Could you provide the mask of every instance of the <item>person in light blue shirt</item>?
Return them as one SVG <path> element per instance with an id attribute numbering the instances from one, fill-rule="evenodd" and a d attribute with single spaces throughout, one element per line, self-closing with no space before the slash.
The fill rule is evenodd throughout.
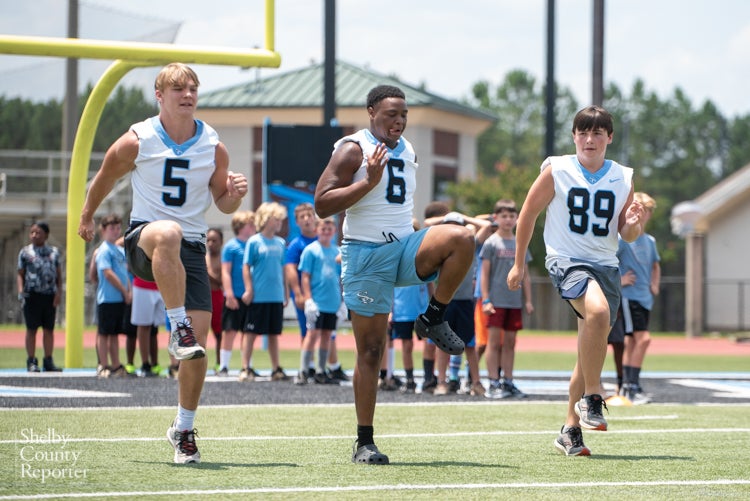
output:
<path id="1" fill-rule="evenodd" d="M 634 194 L 634 199 L 644 207 L 643 225 L 644 233 L 630 244 L 620 239 L 617 255 L 620 261 L 619 266 L 621 276 L 622 294 L 621 317 L 624 325 L 625 343 L 622 360 L 623 382 L 620 392 L 635 404 L 642 404 L 650 402 L 650 397 L 646 395 L 640 383 L 640 372 L 650 341 L 649 323 L 654 301 L 654 296 L 658 295 L 661 272 L 659 255 L 654 237 L 644 232 L 656 206 L 655 200 L 646 193 L 638 192 Z"/>
<path id="2" fill-rule="evenodd" d="M 232 216 L 231 225 L 235 237 L 225 243 L 222 249 L 222 282 L 224 293 L 224 306 L 222 312 L 222 327 L 223 333 L 219 361 L 218 376 L 228 376 L 234 341 L 237 333 L 243 330 L 248 307 L 242 302 L 241 298 L 244 293 L 243 264 L 246 246 L 248 239 L 255 234 L 254 211 L 238 211 Z"/>
<path id="3" fill-rule="evenodd" d="M 317 384 L 331 384 L 338 383 L 327 374 L 326 370 L 331 336 L 337 326 L 337 313 L 342 303 L 340 249 L 332 241 L 336 231 L 336 224 L 333 217 L 318 220 L 316 231 L 318 239 L 305 247 L 301 254 L 299 268 L 301 275 L 301 291 L 308 330 L 303 342 L 300 357 L 300 370 L 295 383 L 304 385 L 309 379 L 307 371 L 312 362 L 315 345 L 319 340 L 317 368 L 313 377 Z"/>
<path id="4" fill-rule="evenodd" d="M 126 304 L 130 304 L 132 297 L 131 282 L 125 255 L 124 248 L 116 243 L 121 234 L 122 226 L 122 220 L 119 215 L 114 214 L 102 218 L 100 225 L 103 241 L 97 250 L 95 260 L 98 280 L 97 285 L 97 317 L 98 321 L 97 338 L 97 352 L 99 359 L 99 366 L 96 373 L 100 377 L 122 377 L 126 375 L 125 367 L 120 363 L 118 334 L 125 332 L 125 324 Z"/>
<path id="5" fill-rule="evenodd" d="M 240 374 L 240 381 L 246 381 L 254 376 L 249 365 L 256 336 L 262 334 L 268 336 L 268 350 L 272 367 L 272 381 L 289 379 L 279 364 L 279 342 L 278 338 L 282 331 L 283 323 L 283 310 L 288 301 L 288 293 L 283 269 L 286 246 L 284 239 L 277 235 L 287 217 L 287 209 L 277 202 L 267 202 L 260 205 L 255 212 L 255 225 L 259 233 L 255 234 L 248 240 L 243 261 L 243 269 L 244 291 L 241 299 L 249 308 L 243 332 L 245 336 L 242 352 L 243 368 Z"/>

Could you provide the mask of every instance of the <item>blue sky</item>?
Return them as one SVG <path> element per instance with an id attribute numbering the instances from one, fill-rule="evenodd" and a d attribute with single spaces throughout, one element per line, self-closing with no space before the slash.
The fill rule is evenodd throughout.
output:
<path id="1" fill-rule="evenodd" d="M 452 99 L 468 95 L 472 84 L 483 79 L 497 85 L 512 69 L 524 69 L 541 81 L 545 80 L 546 0 L 385 0 L 378 2 L 359 0 L 337 0 L 337 57 L 384 74 L 396 74 L 401 80 L 414 85 L 425 83 L 428 90 Z M 605 45 L 604 78 L 628 92 L 636 78 L 644 79 L 647 88 L 665 99 L 679 86 L 697 107 L 708 98 L 728 117 L 750 113 L 745 83 L 750 81 L 750 3 L 746 0 L 611 0 L 605 2 Z M 263 41 L 263 0 L 91 0 L 81 0 L 81 38 L 134 39 L 171 27 L 177 29 L 176 43 L 237 47 L 261 45 Z M 211 66 L 197 66 L 204 91 L 224 87 L 276 72 L 296 69 L 323 58 L 323 0 L 276 0 L 276 50 L 283 56 L 281 69 L 244 70 Z M 556 81 L 572 90 L 582 106 L 591 99 L 592 37 L 593 0 L 557 0 Z M 63 96 L 63 64 L 55 59 L 0 56 L 0 95 L 42 98 Z M 0 0 L 0 34 L 64 36 L 66 28 L 67 0 Z M 109 63 L 88 61 L 82 64 L 82 81 L 100 74 Z M 153 70 L 135 70 L 130 82 L 153 82 Z"/>

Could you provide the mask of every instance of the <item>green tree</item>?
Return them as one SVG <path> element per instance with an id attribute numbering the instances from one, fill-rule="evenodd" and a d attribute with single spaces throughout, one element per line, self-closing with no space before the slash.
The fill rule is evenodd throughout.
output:
<path id="1" fill-rule="evenodd" d="M 15 98 L 10 100 L 0 96 L 0 149 L 58 150 L 61 148 L 62 121 L 62 103 L 56 100 L 40 103 Z M 105 151 L 111 143 L 126 131 L 131 124 L 158 113 L 156 104 L 148 101 L 138 87 L 128 88 L 118 87 L 108 100 L 103 111 L 94 140 L 93 151 Z M 79 118 L 92 89 L 90 85 L 79 101 Z"/>
<path id="2" fill-rule="evenodd" d="M 108 100 L 103 111 L 95 137 L 93 147 L 93 151 L 104 151 L 133 124 L 158 113 L 158 107 L 152 102 L 147 101 L 142 91 L 137 87 L 129 88 L 117 87 L 114 93 Z M 91 91 L 91 86 L 81 100 L 84 103 Z"/>

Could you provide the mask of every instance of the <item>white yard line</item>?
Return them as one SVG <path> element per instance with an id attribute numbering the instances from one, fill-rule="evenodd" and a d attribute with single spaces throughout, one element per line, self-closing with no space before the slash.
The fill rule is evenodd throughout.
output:
<path id="1" fill-rule="evenodd" d="M 742 479 L 721 479 L 717 480 L 704 480 L 644 481 L 547 483 L 542 482 L 516 483 L 447 484 L 413 485 L 405 484 L 325 487 L 302 487 L 192 490 L 168 491 L 136 491 L 90 492 L 0 496 L 0 500 L 48 499 L 61 498 L 141 497 L 165 496 L 218 495 L 255 494 L 282 494 L 370 492 L 409 491 L 425 491 L 453 489 L 461 490 L 472 489 L 482 490 L 495 489 L 571 489 L 609 487 L 656 487 L 669 486 L 686 487 L 695 486 L 750 485 L 750 480 Z"/>
<path id="2" fill-rule="evenodd" d="M 548 430 L 539 430 L 535 431 L 486 431 L 442 433 L 414 433 L 392 434 L 379 434 L 378 438 L 448 438 L 484 436 L 520 436 L 543 435 L 555 435 L 556 432 Z M 305 435 L 303 436 L 252 436 L 200 437 L 200 442 L 221 441 L 286 441 L 309 440 L 351 440 L 351 435 Z M 606 432 L 606 435 L 652 434 L 725 433 L 739 434 L 750 433 L 750 428 L 681 428 L 679 429 L 665 429 L 651 430 L 647 429 L 633 430 L 611 430 Z M 89 437 L 79 438 L 65 437 L 66 443 L 79 443 L 92 442 L 97 443 L 108 442 L 112 443 L 133 442 L 148 442 L 163 441 L 167 439 L 161 437 L 125 437 L 99 438 Z M 15 439 L 11 440 L 0 440 L 0 444 L 25 444 L 29 443 L 28 439 Z M 663 417 L 655 417 L 656 420 Z"/>

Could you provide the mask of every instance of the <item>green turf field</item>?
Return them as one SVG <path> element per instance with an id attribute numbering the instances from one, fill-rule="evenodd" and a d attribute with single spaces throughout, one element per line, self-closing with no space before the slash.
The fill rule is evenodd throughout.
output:
<path id="1" fill-rule="evenodd" d="M 0 499 L 18 499 L 23 497 L 164 498 L 179 496 L 195 499 L 437 499 L 547 499 L 556 500 L 595 498 L 614 499 L 750 499 L 750 424 L 747 406 L 650 405 L 646 407 L 618 407 L 609 414 L 610 432 L 585 432 L 584 439 L 594 454 L 590 457 L 564 457 L 551 445 L 565 409 L 562 403 L 481 403 L 475 404 L 381 405 L 375 418 L 379 447 L 392 458 L 390 466 L 363 466 L 350 463 L 352 437 L 341 428 L 352 423 L 352 406 L 295 406 L 202 407 L 196 423 L 203 462 L 197 465 L 173 465 L 172 451 L 165 438 L 165 424 L 174 416 L 174 409 L 0 410 Z"/>

